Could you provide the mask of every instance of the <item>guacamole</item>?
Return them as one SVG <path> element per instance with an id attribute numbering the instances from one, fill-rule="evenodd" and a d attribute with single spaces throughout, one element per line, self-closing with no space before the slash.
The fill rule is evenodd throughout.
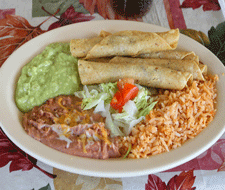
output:
<path id="1" fill-rule="evenodd" d="M 31 110 L 35 106 L 39 106 L 44 103 L 47 99 L 55 97 L 59 95 L 67 95 L 72 94 L 79 89 L 81 85 L 78 72 L 77 59 L 71 55 L 70 51 L 70 47 L 69 43 L 54 43 L 47 46 L 42 53 L 33 58 L 31 61 L 22 68 L 21 76 L 20 76 L 16 87 L 15 100 L 18 108 L 23 112 L 27 112 Z"/>

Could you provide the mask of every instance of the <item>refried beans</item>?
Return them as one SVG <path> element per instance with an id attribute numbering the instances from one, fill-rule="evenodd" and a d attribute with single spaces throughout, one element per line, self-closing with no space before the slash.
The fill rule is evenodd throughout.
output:
<path id="1" fill-rule="evenodd" d="M 93 112 L 93 109 L 89 110 L 82 110 L 81 105 L 83 99 L 70 95 L 60 95 L 60 96 L 47 100 L 46 103 L 41 106 L 37 106 L 33 108 L 30 112 L 24 114 L 23 119 L 23 126 L 25 130 L 30 136 L 48 146 L 65 153 L 77 156 L 92 158 L 103 159 L 113 158 L 121 156 L 118 145 L 118 138 L 110 138 L 110 131 L 105 128 L 104 118 L 100 115 Z"/>

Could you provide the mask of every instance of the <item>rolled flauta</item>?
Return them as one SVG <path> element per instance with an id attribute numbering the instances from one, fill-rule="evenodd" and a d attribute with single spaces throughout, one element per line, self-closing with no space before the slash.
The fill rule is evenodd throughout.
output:
<path id="1" fill-rule="evenodd" d="M 154 66 L 159 66 L 168 68 L 179 71 L 184 72 L 188 72 L 192 74 L 193 75 L 193 79 L 203 80 L 203 81 L 205 80 L 201 70 L 199 66 L 195 61 L 191 60 L 186 60 L 168 59 L 157 59 L 139 58 L 121 57 L 115 57 L 108 62 L 110 63 L 117 62 L 121 64 L 125 64 L 132 63 L 137 64 L 135 63 L 142 64 L 142 63 Z"/>
<path id="2" fill-rule="evenodd" d="M 94 45 L 100 42 L 103 38 L 104 37 L 95 37 L 93 38 L 92 38 L 88 39 L 90 38 L 78 39 L 72 39 L 70 42 L 70 51 L 73 56 L 78 58 L 83 57 L 85 57 L 89 51 L 93 48 Z"/>
<path id="3" fill-rule="evenodd" d="M 173 50 L 167 50 L 169 51 L 152 52 L 148 54 L 143 54 L 138 56 L 138 57 L 143 58 L 153 58 L 170 59 L 187 60 L 192 60 L 199 64 L 200 69 L 202 73 L 203 74 L 207 74 L 207 65 L 201 64 L 199 60 L 199 56 L 196 55 L 193 51 L 189 52 L 190 51 Z"/>
<path id="4" fill-rule="evenodd" d="M 100 37 L 106 37 L 110 35 L 112 35 L 112 33 L 102 30 L 101 30 L 99 34 Z"/>
<path id="5" fill-rule="evenodd" d="M 126 64 L 114 63 L 110 63 L 94 62 L 82 60 L 78 60 L 78 69 L 82 85 L 86 85 L 104 83 L 111 82 L 115 82 L 123 78 L 133 78 L 135 81 L 135 83 L 150 87 L 168 89 L 177 89 L 182 90 L 187 84 L 192 82 L 193 77 L 191 73 L 187 72 L 182 72 L 167 68 L 158 66 L 152 66 L 148 64 L 144 63 L 132 63 Z"/>
<path id="6" fill-rule="evenodd" d="M 179 30 L 177 29 L 173 29 L 171 30 L 166 32 L 156 33 L 152 32 L 132 31 L 131 30 L 121 31 L 113 34 L 106 37 L 98 43 L 90 50 L 85 58 L 88 59 L 102 57 L 119 56 L 117 55 L 124 56 L 135 56 L 148 53 L 157 51 L 170 50 L 174 50 L 177 46 L 179 38 Z"/>
<path id="7" fill-rule="evenodd" d="M 200 62 L 199 66 L 200 70 L 201 70 L 202 74 L 207 74 L 207 69 L 208 71 L 207 65 L 201 64 Z"/>
<path id="8" fill-rule="evenodd" d="M 70 51 L 73 56 L 78 58 L 85 57 L 90 50 L 98 43 L 104 38 L 110 35 L 111 35 L 111 33 L 103 30 L 101 30 L 99 34 L 99 36 L 91 38 L 76 39 L 72 39 L 70 42 Z"/>
<path id="9" fill-rule="evenodd" d="M 192 51 L 185 51 L 173 50 L 169 50 L 167 51 L 153 52 L 146 54 L 142 54 L 137 57 L 144 58 L 155 58 L 166 59 L 170 59 L 187 60 L 191 60 L 196 61 L 197 64 L 199 64 L 199 57 Z"/>

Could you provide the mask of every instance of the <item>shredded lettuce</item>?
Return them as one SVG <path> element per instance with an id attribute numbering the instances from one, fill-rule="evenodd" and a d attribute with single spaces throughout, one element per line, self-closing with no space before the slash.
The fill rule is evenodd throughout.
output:
<path id="1" fill-rule="evenodd" d="M 87 110 L 92 108 L 99 104 L 102 99 L 103 101 L 104 99 L 105 103 L 110 103 L 110 102 L 113 97 L 113 96 L 117 90 L 117 83 L 106 83 L 108 84 L 93 85 L 89 86 L 85 85 L 84 84 L 83 91 L 81 91 L 75 92 L 75 96 L 76 96 L 83 99 L 82 104 L 82 109 Z"/>
<path id="2" fill-rule="evenodd" d="M 150 96 L 149 95 L 148 97 L 149 93 L 145 88 L 141 88 L 140 90 L 139 88 L 139 93 L 137 95 L 134 99 L 134 101 L 136 105 L 138 110 L 139 110 L 147 106 L 148 102 L 147 102 Z"/>
<path id="3" fill-rule="evenodd" d="M 84 86 L 82 91 L 75 92 L 75 96 L 82 98 L 82 108 L 85 110 L 95 108 L 94 112 L 99 113 L 106 118 L 105 122 L 106 126 L 111 132 L 111 136 L 120 136 L 129 135 L 133 127 L 145 118 L 145 117 L 154 107 L 157 102 L 153 100 L 150 95 L 151 95 L 147 88 L 142 87 L 141 85 L 137 85 L 139 91 L 137 95 L 133 100 L 129 100 L 123 107 L 122 113 L 119 113 L 112 108 L 111 109 L 110 103 L 114 95 L 118 89 L 117 87 L 117 83 L 103 83 L 98 85 L 94 85 Z"/>
<path id="4" fill-rule="evenodd" d="M 127 151 L 123 158 L 124 159 L 127 157 L 130 152 L 132 148 L 132 145 L 130 143 Z"/>
<path id="5" fill-rule="evenodd" d="M 146 116 L 154 107 L 156 104 L 158 102 L 153 100 L 155 99 L 151 98 L 150 93 L 147 88 L 142 87 L 139 91 L 138 95 L 134 98 L 134 101 L 136 105 L 138 110 L 138 114 L 137 116 L 138 118 L 142 116 Z"/>
<path id="6" fill-rule="evenodd" d="M 106 116 L 106 121 L 105 119 L 106 126 L 111 132 L 112 135 L 110 136 L 123 136 L 123 134 L 119 128 L 119 127 L 115 125 L 111 116 L 110 109 L 110 104 L 107 104 L 105 107 L 106 112 L 104 113 L 103 112 L 103 116 L 105 114 Z"/>
<path id="7" fill-rule="evenodd" d="M 139 112 L 138 117 L 145 116 L 148 114 L 149 114 L 149 112 L 153 109 L 157 102 L 156 100 L 155 102 L 153 102 L 151 103 Z"/>

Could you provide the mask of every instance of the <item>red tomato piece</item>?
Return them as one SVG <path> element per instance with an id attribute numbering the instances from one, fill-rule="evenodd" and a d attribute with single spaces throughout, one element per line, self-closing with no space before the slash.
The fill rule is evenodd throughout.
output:
<path id="1" fill-rule="evenodd" d="M 137 96 L 139 90 L 137 86 L 134 85 L 134 79 L 128 78 L 126 78 L 119 81 L 118 81 L 117 85 L 119 89 L 120 90 L 116 92 L 113 98 L 110 103 L 110 104 L 113 108 L 117 110 L 121 113 L 124 105 L 126 105 L 124 104 L 130 100 L 131 100 Z M 126 82 L 128 83 L 125 83 Z"/>
<path id="2" fill-rule="evenodd" d="M 130 100 L 134 99 L 137 95 L 139 90 L 138 87 L 132 84 L 126 83 L 124 86 L 123 90 L 122 88 L 122 92 L 123 98 L 125 103 L 129 101 Z"/>
<path id="3" fill-rule="evenodd" d="M 133 84 L 134 86 L 134 79 L 132 78 L 125 78 L 123 79 L 122 79 L 117 82 L 117 86 L 120 91 L 123 89 L 126 83 Z"/>
<path id="4" fill-rule="evenodd" d="M 117 91 L 114 96 L 110 103 L 110 105 L 115 109 L 120 111 L 118 112 L 122 112 L 123 106 L 125 104 L 124 101 L 123 96 L 121 91 Z"/>

